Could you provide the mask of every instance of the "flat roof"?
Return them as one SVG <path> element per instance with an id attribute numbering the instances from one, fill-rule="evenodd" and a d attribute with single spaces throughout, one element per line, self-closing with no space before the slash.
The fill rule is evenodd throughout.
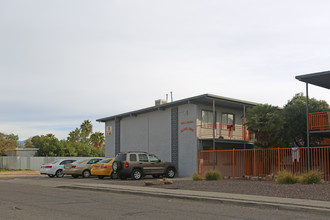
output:
<path id="1" fill-rule="evenodd" d="M 323 71 L 325 72 L 320 72 L 316 73 L 301 75 L 295 77 L 295 78 L 300 81 L 311 84 L 321 87 L 325 88 L 330 89 L 330 71 Z"/>
<path id="2" fill-rule="evenodd" d="M 110 120 L 114 120 L 116 118 L 122 118 L 131 116 L 135 116 L 139 114 L 155 111 L 159 110 L 163 110 L 167 108 L 184 104 L 201 104 L 212 105 L 214 99 L 217 103 L 225 103 L 233 107 L 236 107 L 244 105 L 249 106 L 254 106 L 260 104 L 258 103 L 257 103 L 246 101 L 235 99 L 225 97 L 209 94 L 204 94 L 202 95 L 196 96 L 176 101 L 171 102 L 164 104 L 156 106 L 154 106 L 142 109 L 121 114 L 119 114 L 103 118 L 98 119 L 95 121 L 101 122 L 105 122 Z"/>

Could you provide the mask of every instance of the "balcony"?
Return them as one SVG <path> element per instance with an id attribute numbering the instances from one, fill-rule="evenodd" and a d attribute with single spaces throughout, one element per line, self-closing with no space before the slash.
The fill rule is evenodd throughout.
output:
<path id="1" fill-rule="evenodd" d="M 246 126 L 240 125 L 228 126 L 230 125 L 221 124 L 217 123 L 216 125 L 215 136 L 216 139 L 222 139 L 237 140 L 254 141 L 255 139 L 254 135 L 252 134 L 248 131 Z M 202 126 L 202 125 L 197 126 L 197 134 L 199 139 L 209 139 L 213 138 L 213 124 L 207 124 Z"/>
<path id="2" fill-rule="evenodd" d="M 326 111 L 324 112 L 310 113 L 309 116 L 309 130 L 314 131 L 321 131 L 330 130 L 330 111 Z"/>

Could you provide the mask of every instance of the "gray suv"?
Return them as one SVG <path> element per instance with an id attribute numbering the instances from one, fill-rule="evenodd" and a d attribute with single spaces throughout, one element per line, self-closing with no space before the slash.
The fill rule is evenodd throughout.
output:
<path id="1" fill-rule="evenodd" d="M 123 180 L 129 177 L 135 180 L 141 179 L 146 175 L 151 175 L 155 178 L 159 178 L 161 176 L 165 176 L 169 178 L 173 178 L 176 174 L 176 170 L 174 164 L 170 162 L 162 162 L 158 157 L 153 154 L 145 153 L 147 152 L 141 152 L 135 151 L 133 152 L 119 153 L 116 157 L 113 163 L 113 172 L 118 175 L 119 178 Z"/>

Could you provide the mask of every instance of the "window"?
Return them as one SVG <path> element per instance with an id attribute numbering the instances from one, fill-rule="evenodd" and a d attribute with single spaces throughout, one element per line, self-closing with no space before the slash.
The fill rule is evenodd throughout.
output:
<path id="1" fill-rule="evenodd" d="M 107 158 L 109 159 L 104 159 L 98 162 L 101 163 L 108 163 L 113 159 L 111 158 Z"/>
<path id="2" fill-rule="evenodd" d="M 125 154 L 121 153 L 119 153 L 119 155 L 118 153 L 115 159 L 115 160 L 120 161 L 125 161 L 126 159 L 126 152 Z"/>
<path id="3" fill-rule="evenodd" d="M 130 161 L 137 161 L 137 157 L 136 154 L 130 154 Z"/>
<path id="4" fill-rule="evenodd" d="M 148 162 L 148 158 L 146 154 L 138 154 L 139 160 L 141 162 Z"/>
<path id="5" fill-rule="evenodd" d="M 213 120 L 213 113 L 212 111 L 202 110 L 202 124 L 201 122 L 202 128 L 212 128 L 213 126 L 214 121 Z"/>
<path id="6" fill-rule="evenodd" d="M 225 125 L 230 125 L 234 126 L 235 124 L 235 119 L 234 114 L 228 113 L 224 113 L 222 114 L 221 123 L 222 125 L 227 126 Z"/>
<path id="7" fill-rule="evenodd" d="M 98 162 L 103 159 L 92 159 L 86 164 L 93 164 Z"/>
<path id="8" fill-rule="evenodd" d="M 160 160 L 154 155 L 149 155 L 150 157 L 150 162 L 159 162 Z"/>

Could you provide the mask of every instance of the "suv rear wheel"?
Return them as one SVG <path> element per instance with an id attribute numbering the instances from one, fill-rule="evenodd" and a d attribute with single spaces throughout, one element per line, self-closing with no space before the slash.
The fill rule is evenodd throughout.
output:
<path id="1" fill-rule="evenodd" d="M 139 169 L 135 169 L 132 171 L 131 178 L 135 180 L 140 180 L 141 179 L 143 175 L 141 170 Z"/>

